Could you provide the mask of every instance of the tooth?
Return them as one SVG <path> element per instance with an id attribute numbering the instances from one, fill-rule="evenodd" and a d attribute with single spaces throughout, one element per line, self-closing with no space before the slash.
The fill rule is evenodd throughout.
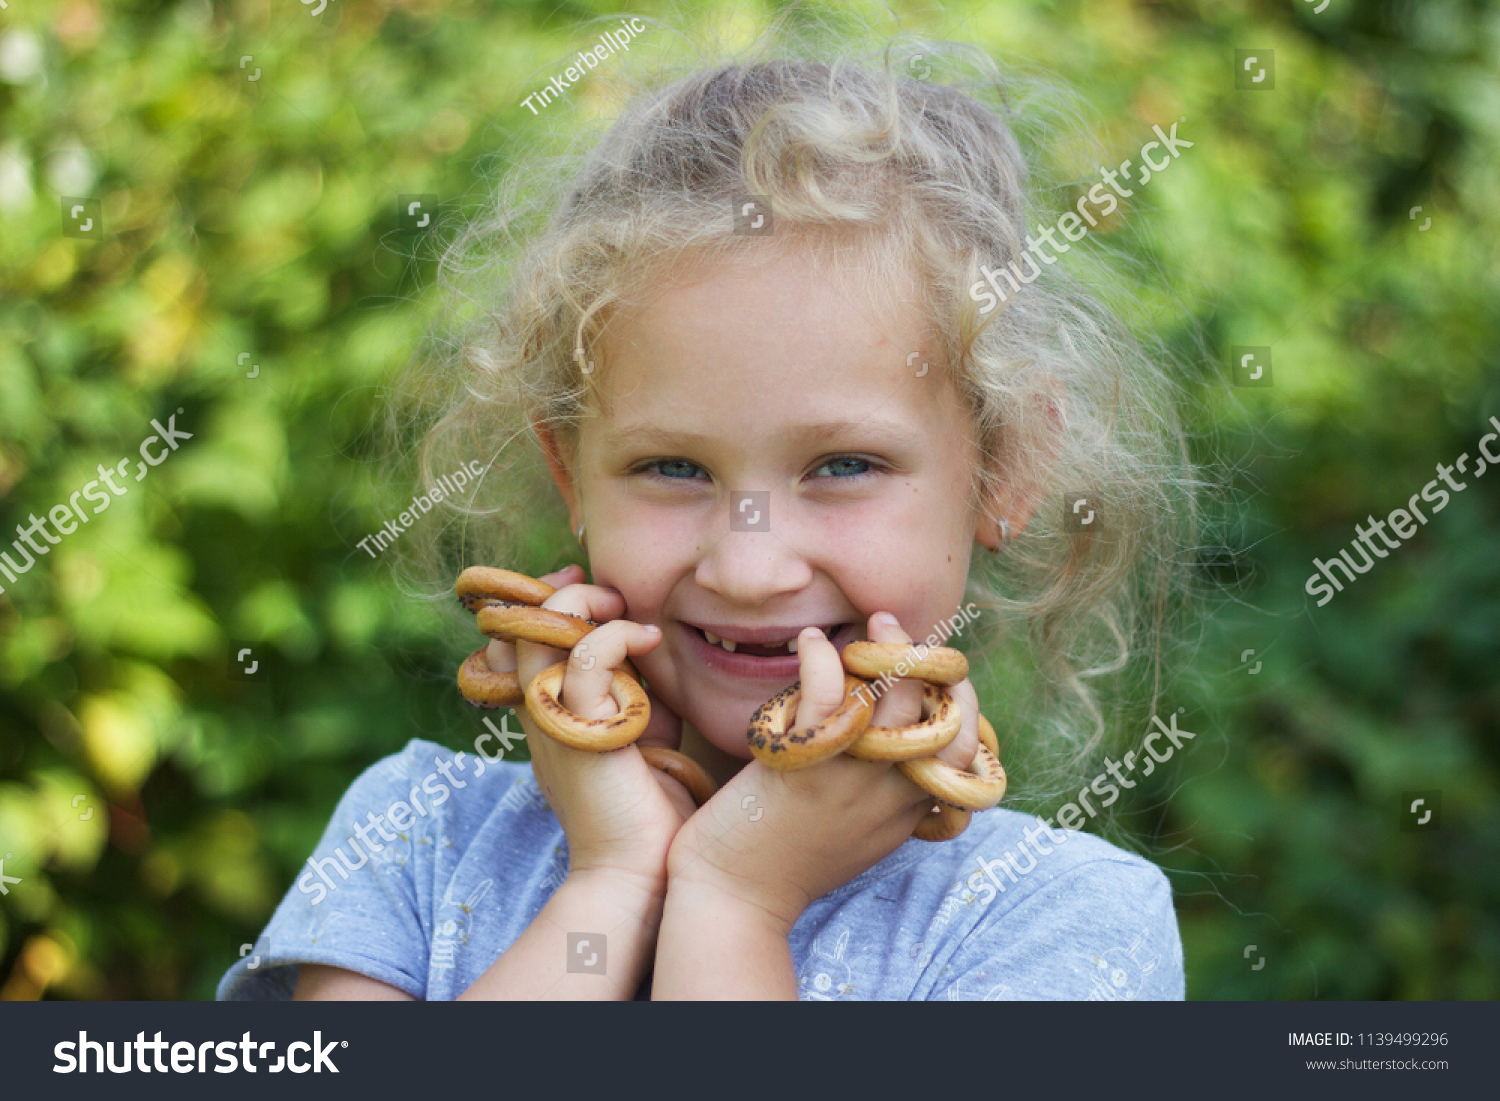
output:
<path id="1" fill-rule="evenodd" d="M 712 633 L 705 630 L 704 634 L 707 640 L 710 644 L 717 645 L 721 642 L 720 638 Z"/>
<path id="2" fill-rule="evenodd" d="M 787 642 L 788 651 L 794 654 L 798 652 L 798 638 L 794 637 Z"/>
<path id="3" fill-rule="evenodd" d="M 729 652 L 735 652 L 737 644 L 733 641 L 724 639 L 723 640 L 719 640 L 722 647 Z"/>

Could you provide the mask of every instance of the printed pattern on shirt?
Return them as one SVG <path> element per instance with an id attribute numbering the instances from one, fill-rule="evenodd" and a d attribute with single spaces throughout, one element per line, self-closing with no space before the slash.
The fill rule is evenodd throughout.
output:
<path id="1" fill-rule="evenodd" d="M 851 936 L 847 929 L 839 934 L 831 952 L 821 937 L 814 937 L 811 953 L 803 967 L 798 983 L 800 1000 L 850 1000 L 857 988 L 854 971 L 844 956 Z"/>
<path id="2" fill-rule="evenodd" d="M 457 902 L 452 895 L 452 883 L 445 893 L 437 917 L 430 952 L 430 970 L 436 976 L 441 976 L 442 972 L 456 968 L 459 951 L 470 943 L 475 925 L 480 920 L 479 910 L 480 904 L 493 885 L 493 879 L 486 878 L 473 889 L 462 903 Z"/>
<path id="3" fill-rule="evenodd" d="M 1093 967 L 1092 986 L 1088 1001 L 1105 1001 L 1136 1000 L 1148 976 L 1157 968 L 1158 955 L 1148 954 L 1142 948 L 1149 931 L 1143 928 L 1127 948 L 1117 947 L 1107 950 L 1102 957 L 1095 953 L 1090 960 Z"/>
<path id="4" fill-rule="evenodd" d="M 998 859 L 1021 845 L 1023 829 L 1036 829 L 1036 818 L 999 808 L 977 814 L 961 838 L 938 846 L 909 840 L 866 872 L 808 906 L 787 938 L 798 994 L 804 1000 L 1006 1000 L 1061 998 L 1124 1001 L 1183 997 L 1182 959 L 1169 882 L 1152 864 L 1090 835 L 1075 833 L 1013 878 Z M 367 861 L 336 859 L 359 815 L 402 801 L 442 747 L 415 739 L 402 754 L 374 765 L 352 784 L 310 859 L 354 865 L 332 890 L 312 894 L 292 882 L 262 936 L 270 948 L 252 970 L 249 956 L 231 966 L 219 985 L 219 998 L 240 1000 L 289 998 L 295 985 L 294 963 L 321 963 L 362 973 L 433 1001 L 458 997 L 519 937 L 568 875 L 567 839 L 527 764 L 501 763 L 469 778 L 469 785 Z"/>

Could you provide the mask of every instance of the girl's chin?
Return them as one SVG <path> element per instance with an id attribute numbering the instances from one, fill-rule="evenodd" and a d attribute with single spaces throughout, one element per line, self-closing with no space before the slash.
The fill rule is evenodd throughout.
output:
<path id="1" fill-rule="evenodd" d="M 710 743 L 727 755 L 739 760 L 748 762 L 754 758 L 749 747 L 747 736 L 741 734 L 736 737 L 729 738 L 724 741 L 710 740 Z"/>
<path id="2" fill-rule="evenodd" d="M 752 759 L 747 736 L 749 721 L 748 715 L 743 726 L 733 726 L 705 729 L 685 721 L 683 727 L 683 748 L 685 749 L 695 741 L 705 744 L 718 752 L 738 760 L 747 761 Z"/>

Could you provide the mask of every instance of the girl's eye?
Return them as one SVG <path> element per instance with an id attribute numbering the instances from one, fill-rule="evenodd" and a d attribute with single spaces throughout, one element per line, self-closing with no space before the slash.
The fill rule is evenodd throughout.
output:
<path id="1" fill-rule="evenodd" d="M 692 479 L 701 469 L 697 464 L 684 460 L 670 459 L 651 462 L 640 468 L 644 472 L 651 472 L 665 478 L 676 480 Z"/>
<path id="2" fill-rule="evenodd" d="M 680 481 L 695 480 L 706 474 L 701 466 L 688 460 L 676 459 L 652 460 L 636 468 L 638 473 L 648 474 L 662 479 Z M 813 471 L 812 477 L 828 476 L 838 480 L 853 479 L 871 473 L 876 465 L 869 460 L 856 456 L 839 456 L 823 463 Z"/>
<path id="3" fill-rule="evenodd" d="M 835 478 L 844 478 L 857 476 L 869 472 L 872 468 L 872 464 L 867 460 L 853 456 L 840 456 L 823 464 L 814 471 L 815 476 L 826 471 L 831 473 Z"/>

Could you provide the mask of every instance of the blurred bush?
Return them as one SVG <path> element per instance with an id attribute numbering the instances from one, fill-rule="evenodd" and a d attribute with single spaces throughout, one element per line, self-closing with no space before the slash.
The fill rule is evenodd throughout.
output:
<path id="1" fill-rule="evenodd" d="M 402 492 L 371 477 L 370 424 L 428 320 L 435 242 L 542 128 L 568 128 L 608 110 L 607 76 L 597 73 L 535 117 L 520 103 L 596 34 L 591 7 L 369 0 L 356 4 L 122 3 L 35 1 L 0 13 L 0 531 L 24 527 L 123 460 L 122 494 L 3 589 L 0 625 L 0 997 L 204 998 L 266 919 L 354 775 L 415 735 L 464 746 L 482 729 L 452 691 L 454 608 L 404 594 L 357 543 L 399 510 Z M 1094 147 L 1064 133 L 1034 151 L 1062 209 L 1174 118 L 1193 147 L 1089 240 L 1135 274 L 1137 296 L 1118 305 L 1139 331 L 1164 337 L 1193 368 L 1183 380 L 1202 460 L 1227 470 L 1236 494 L 1222 506 L 1224 545 L 1195 566 L 1222 595 L 1167 697 L 1199 738 L 1121 802 L 1109 836 L 1144 850 L 1174 877 L 1192 997 L 1493 998 L 1500 992 L 1500 824 L 1496 795 L 1500 684 L 1500 478 L 1474 479 L 1418 535 L 1321 609 L 1302 592 L 1313 558 L 1333 557 L 1370 513 L 1382 518 L 1474 445 L 1500 407 L 1499 12 L 1481 0 L 1348 3 L 957 2 L 898 11 L 889 28 L 975 42 L 1022 69 L 1055 73 L 1095 111 Z M 768 11 L 741 3 L 657 11 L 681 29 L 744 43 Z M 1271 346 L 1274 386 L 1231 387 L 1230 347 Z M 1274 89 L 1235 90 L 1235 49 L 1275 51 Z M 397 201 L 430 194 L 441 203 L 435 239 L 401 228 Z M 158 466 L 137 468 L 139 446 L 172 416 L 186 439 Z M 1440 830 L 1412 830 L 1402 807 L 1410 792 L 1441 792 Z M 533 571 L 557 564 L 567 547 L 538 531 Z M 81 238 L 66 199 L 95 204 L 100 225 Z M 1017 774 L 1015 806 L 1052 814 L 1028 796 Z"/>

